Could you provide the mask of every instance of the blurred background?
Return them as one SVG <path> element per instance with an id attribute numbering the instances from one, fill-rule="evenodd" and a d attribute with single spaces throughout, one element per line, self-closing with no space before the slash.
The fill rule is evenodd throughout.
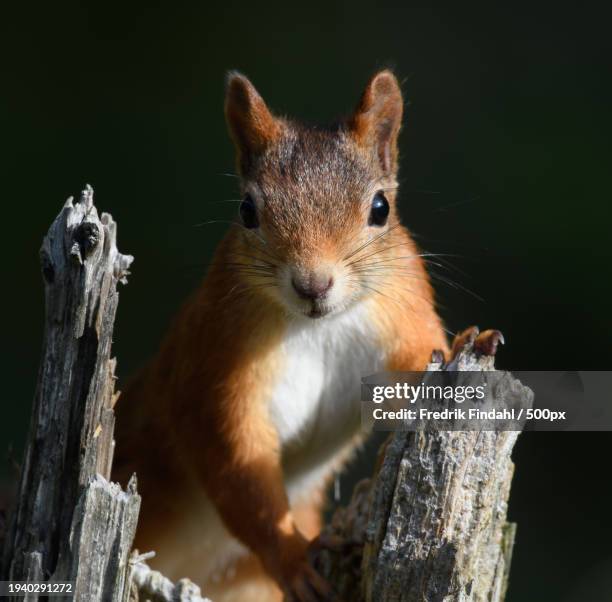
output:
<path id="1" fill-rule="evenodd" d="M 514 2 L 435 3 L 312 0 L 308 3 L 266 2 L 107 2 L 12 3 L 3 6 L 0 27 L 0 132 L 0 192 L 3 198 L 2 403 L 0 418 L 0 478 L 7 484 L 22 453 L 39 357 L 44 306 L 37 252 L 43 235 L 65 200 L 90 182 L 95 189 L 97 205 L 119 221 L 119 249 L 136 257 L 128 287 L 122 288 L 114 344 L 121 382 L 152 353 L 175 307 L 201 279 L 211 253 L 227 226 L 201 222 L 232 219 L 236 204 L 216 202 L 237 197 L 233 153 L 222 119 L 225 70 L 236 68 L 248 74 L 272 108 L 308 122 L 328 122 L 352 110 L 369 76 L 379 67 L 392 66 L 402 80 L 408 106 L 402 138 L 400 203 L 405 221 L 426 251 L 451 254 L 452 269 L 439 274 L 454 283 L 437 282 L 440 311 L 452 332 L 474 323 L 503 330 L 508 344 L 499 353 L 499 365 L 511 369 L 607 369 L 611 360 L 610 189 L 612 99 L 610 21 L 605 3 Z M 610 506 L 610 433 L 530 433 L 522 435 L 515 451 L 516 471 L 509 516 L 519 524 L 507 602 L 612 600 L 612 527 L 606 513 Z M 366 474 L 367 452 L 345 481 Z"/>

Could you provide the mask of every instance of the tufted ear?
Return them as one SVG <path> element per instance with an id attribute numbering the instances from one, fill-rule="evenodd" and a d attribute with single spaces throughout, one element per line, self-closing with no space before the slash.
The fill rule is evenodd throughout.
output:
<path id="1" fill-rule="evenodd" d="M 247 78 L 236 71 L 228 73 L 225 103 L 225 114 L 230 134 L 235 144 L 238 155 L 238 164 L 243 168 L 249 164 L 253 155 L 260 153 L 272 142 L 279 137 L 281 130 L 281 124 L 272 114 L 255 88 Z"/>
<path id="2" fill-rule="evenodd" d="M 359 145 L 375 153 L 385 173 L 394 173 L 397 168 L 397 140 L 401 124 L 403 109 L 403 101 L 399 84 L 394 74 L 389 70 L 383 70 L 374 75 L 366 87 L 358 106 L 348 123 L 350 133 Z"/>

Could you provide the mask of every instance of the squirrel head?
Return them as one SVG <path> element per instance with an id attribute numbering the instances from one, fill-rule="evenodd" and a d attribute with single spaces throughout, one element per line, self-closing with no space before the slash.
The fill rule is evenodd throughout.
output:
<path id="1" fill-rule="evenodd" d="M 235 144 L 243 197 L 240 207 L 241 231 L 243 248 L 241 263 L 247 263 L 251 270 L 242 270 L 242 276 L 260 285 L 261 290 L 272 297 L 292 313 L 315 317 L 337 312 L 369 294 L 382 269 L 375 269 L 375 262 L 381 262 L 394 237 L 390 235 L 398 223 L 396 201 L 398 156 L 397 140 L 402 118 L 403 102 L 398 80 L 390 70 L 383 70 L 372 76 L 353 114 L 332 128 L 308 127 L 274 115 L 250 81 L 240 73 L 232 72 L 228 75 L 225 105 L 225 112 L 230 134 Z"/>

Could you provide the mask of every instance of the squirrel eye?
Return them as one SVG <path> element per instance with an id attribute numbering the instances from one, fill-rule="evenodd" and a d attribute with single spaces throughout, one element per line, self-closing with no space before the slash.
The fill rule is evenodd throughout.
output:
<path id="1" fill-rule="evenodd" d="M 257 212 L 254 201 L 251 196 L 247 194 L 243 200 L 240 205 L 239 211 L 243 224 L 246 228 L 251 229 L 255 228 L 259 226 L 259 221 L 257 216 Z"/>
<path id="2" fill-rule="evenodd" d="M 371 209 L 368 224 L 378 226 L 383 226 L 386 222 L 390 211 L 389 204 L 383 193 L 379 191 L 374 197 L 372 201 Z"/>

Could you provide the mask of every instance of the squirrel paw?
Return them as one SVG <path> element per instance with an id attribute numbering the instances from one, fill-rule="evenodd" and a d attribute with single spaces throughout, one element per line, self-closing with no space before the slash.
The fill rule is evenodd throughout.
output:
<path id="1" fill-rule="evenodd" d="M 308 561 L 304 561 L 299 565 L 298 569 L 286 584 L 285 589 L 285 602 L 339 602 L 339 600 L 330 584 L 314 569 Z"/>
<path id="2" fill-rule="evenodd" d="M 451 350 L 451 360 L 456 359 L 461 352 L 472 351 L 478 355 L 491 356 L 495 356 L 499 343 L 504 344 L 505 342 L 503 335 L 499 330 L 491 329 L 480 332 L 478 326 L 471 326 L 455 336 Z"/>
<path id="3" fill-rule="evenodd" d="M 321 551 L 326 550 L 338 553 L 346 553 L 356 547 L 362 546 L 363 544 L 357 541 L 345 538 L 336 534 L 324 533 L 320 533 L 317 537 L 310 542 L 308 554 L 311 560 L 317 556 Z"/>

